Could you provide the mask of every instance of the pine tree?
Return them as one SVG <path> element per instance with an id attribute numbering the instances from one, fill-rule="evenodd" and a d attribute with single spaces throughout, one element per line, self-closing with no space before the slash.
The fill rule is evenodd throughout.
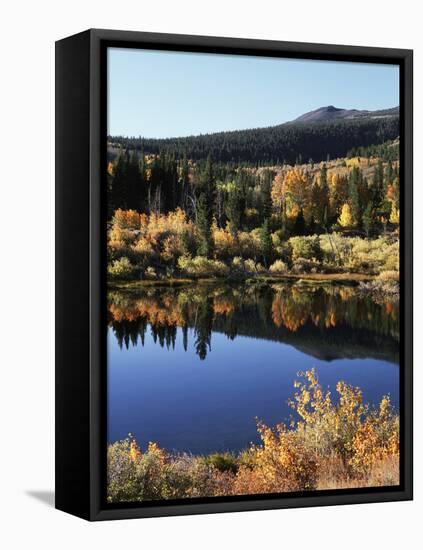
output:
<path id="1" fill-rule="evenodd" d="M 320 218 L 322 225 L 327 226 L 328 217 L 329 213 L 329 188 L 327 176 L 327 169 L 325 163 L 321 169 L 320 176 L 320 210 L 321 214 Z"/>
<path id="2" fill-rule="evenodd" d="M 262 217 L 263 221 L 270 218 L 272 213 L 272 199 L 271 195 L 272 185 L 272 173 L 270 170 L 266 170 L 263 176 L 263 180 L 261 184 L 261 190 L 262 212 Z"/>
<path id="3" fill-rule="evenodd" d="M 197 254 L 201 256 L 211 257 L 213 249 L 211 225 L 211 213 L 205 193 L 201 193 L 197 202 L 197 225 L 200 236 L 200 240 L 197 249 Z"/>
<path id="4" fill-rule="evenodd" d="M 378 185 L 381 189 L 386 190 L 385 182 L 384 173 L 383 163 L 381 158 L 379 158 L 376 168 L 376 174 Z"/>
<path id="5" fill-rule="evenodd" d="M 149 213 L 155 212 L 160 214 L 161 208 L 161 193 L 162 171 L 162 165 L 161 158 L 156 156 L 153 160 L 150 165 L 150 173 L 148 189 L 148 207 Z"/>
<path id="6" fill-rule="evenodd" d="M 127 209 L 127 157 L 126 153 L 121 152 L 118 157 L 114 167 L 112 185 L 111 183 L 110 203 L 112 212 L 119 208 Z"/>
<path id="7" fill-rule="evenodd" d="M 126 198 L 127 208 L 140 211 L 141 209 L 143 194 L 142 183 L 137 152 L 134 150 L 131 154 L 127 156 L 126 175 Z"/>
<path id="8" fill-rule="evenodd" d="M 358 167 L 354 167 L 350 174 L 349 181 L 349 195 L 351 206 L 351 212 L 353 220 L 353 225 L 360 227 L 361 223 L 361 216 L 362 216 L 360 200 L 358 188 L 360 184 L 361 176 L 362 178 L 361 172 Z"/>
<path id="9" fill-rule="evenodd" d="M 189 182 L 189 167 L 187 159 L 186 154 L 184 154 L 181 164 L 180 172 L 179 187 L 179 196 L 178 203 L 181 208 L 184 209 L 186 204 L 188 190 Z"/>
<path id="10" fill-rule="evenodd" d="M 317 221 L 317 225 L 321 220 L 321 211 L 320 204 L 321 198 L 320 187 L 316 179 L 312 185 L 311 192 L 311 198 L 309 208 L 306 209 L 311 211 L 310 219 L 313 219 L 315 224 Z"/>
<path id="11" fill-rule="evenodd" d="M 211 257 L 213 250 L 213 244 L 211 227 L 213 220 L 213 210 L 215 195 L 215 181 L 212 162 L 209 154 L 204 170 L 200 176 L 200 194 L 197 203 L 197 224 L 200 234 L 200 243 L 198 249 L 198 254 L 203 255 L 207 257 Z"/>
<path id="12" fill-rule="evenodd" d="M 384 199 L 383 185 L 380 182 L 380 177 L 377 171 L 375 170 L 372 183 L 370 187 L 370 192 L 372 199 L 373 207 L 376 211 L 380 209 Z"/>
<path id="13" fill-rule="evenodd" d="M 306 224 L 304 216 L 303 211 L 301 208 L 297 215 L 294 225 L 293 230 L 294 235 L 301 236 L 305 234 Z"/>
<path id="14" fill-rule="evenodd" d="M 269 219 L 266 218 L 261 228 L 260 236 L 261 248 L 263 259 L 264 264 L 266 268 L 270 265 L 272 255 L 273 247 L 272 239 L 270 229 Z"/>
<path id="15" fill-rule="evenodd" d="M 231 233 L 236 236 L 241 227 L 242 214 L 244 202 L 241 190 L 235 185 L 233 189 L 229 192 L 228 197 L 226 201 L 225 213 L 230 223 Z"/>
<path id="16" fill-rule="evenodd" d="M 369 201 L 363 213 L 362 220 L 362 225 L 367 237 L 369 237 L 373 227 L 373 214 L 372 203 Z"/>
<path id="17" fill-rule="evenodd" d="M 392 163 L 390 160 L 387 164 L 386 171 L 385 179 L 386 181 L 386 187 L 391 184 L 393 183 L 394 175 L 394 173 Z"/>

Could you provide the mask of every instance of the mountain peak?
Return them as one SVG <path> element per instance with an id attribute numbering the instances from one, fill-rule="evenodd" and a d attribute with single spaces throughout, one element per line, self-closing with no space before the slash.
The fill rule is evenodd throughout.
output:
<path id="1" fill-rule="evenodd" d="M 377 118 L 395 116 L 399 115 L 399 107 L 395 107 L 390 109 L 386 109 L 373 111 L 366 110 L 348 109 L 339 108 L 332 105 L 328 105 L 306 113 L 291 121 L 291 123 L 303 123 L 324 122 L 336 119 L 345 119 L 368 118 Z"/>

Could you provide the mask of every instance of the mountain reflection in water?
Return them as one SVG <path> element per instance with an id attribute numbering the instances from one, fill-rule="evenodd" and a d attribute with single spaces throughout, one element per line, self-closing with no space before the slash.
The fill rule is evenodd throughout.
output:
<path id="1" fill-rule="evenodd" d="M 292 411 L 287 402 L 294 392 L 293 384 L 297 373 L 315 367 L 322 385 L 336 395 L 336 384 L 340 380 L 362 388 L 364 401 L 376 406 L 383 395 L 390 393 L 394 407 L 398 405 L 399 385 L 398 352 L 399 348 L 399 305 L 393 301 L 378 301 L 350 287 L 275 284 L 235 285 L 215 283 L 186 285 L 179 287 L 143 287 L 135 292 L 114 291 L 109 293 L 108 364 L 108 441 L 112 442 L 132 434 L 144 449 L 148 441 L 154 441 L 166 449 L 199 453 L 245 449 L 252 442 L 257 443 L 256 417 L 271 425 L 287 421 Z"/>
<path id="2" fill-rule="evenodd" d="M 345 286 L 320 286 L 279 284 L 269 285 L 255 285 L 204 284 L 179 287 L 146 287 L 133 292 L 113 291 L 109 293 L 109 324 L 120 347 L 143 345 L 150 331 L 154 342 L 163 347 L 174 348 L 178 332 L 182 335 L 184 350 L 188 349 L 189 334 L 193 336 L 196 353 L 200 360 L 204 360 L 208 353 L 212 353 L 213 333 L 223 333 L 232 341 L 238 336 L 245 336 L 288 344 L 313 357 L 329 361 L 342 358 L 359 358 L 366 357 L 399 363 L 399 303 L 394 300 L 377 301 L 371 297 L 361 295 L 357 289 Z"/>

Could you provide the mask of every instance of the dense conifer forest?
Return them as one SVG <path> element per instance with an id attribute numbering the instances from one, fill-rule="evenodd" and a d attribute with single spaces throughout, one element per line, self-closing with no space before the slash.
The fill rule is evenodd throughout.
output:
<path id="1" fill-rule="evenodd" d="M 108 138 L 110 143 L 128 150 L 136 150 L 145 154 L 157 155 L 162 152 L 173 155 L 178 159 L 186 157 L 194 161 L 204 160 L 210 155 L 216 163 L 231 163 L 261 166 L 287 163 L 291 164 L 307 162 L 311 159 L 317 161 L 346 156 L 349 150 L 357 146 L 364 147 L 377 145 L 396 138 L 399 134 L 399 116 L 395 115 L 381 118 L 338 119 L 306 124 L 302 123 L 287 123 L 266 128 L 242 130 L 176 138 L 154 139 L 116 136 Z M 116 154 L 117 148 L 110 149 L 111 155 Z"/>

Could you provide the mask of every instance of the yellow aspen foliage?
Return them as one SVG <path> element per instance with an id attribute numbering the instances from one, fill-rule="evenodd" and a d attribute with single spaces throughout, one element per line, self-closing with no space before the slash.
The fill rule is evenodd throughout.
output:
<path id="1" fill-rule="evenodd" d="M 393 224 L 398 225 L 400 221 L 399 213 L 399 209 L 396 206 L 394 202 L 392 205 L 392 207 L 389 220 L 391 224 Z"/>
<path id="2" fill-rule="evenodd" d="M 338 222 L 341 227 L 349 227 L 353 225 L 353 221 L 350 204 L 346 203 L 342 206 L 342 208 L 341 213 L 338 219 Z"/>
<path id="3" fill-rule="evenodd" d="M 129 452 L 131 461 L 134 462 L 141 456 L 141 452 L 135 440 L 132 440 L 130 444 L 130 450 Z"/>
<path id="4" fill-rule="evenodd" d="M 277 211 L 281 212 L 284 198 L 284 180 L 283 176 L 280 172 L 275 178 L 272 183 L 271 196 L 273 205 Z"/>
<path id="5" fill-rule="evenodd" d="M 295 214 L 300 209 L 305 208 L 309 198 L 310 189 L 311 189 L 310 181 L 307 175 L 299 170 L 294 169 L 288 171 L 284 179 L 283 190 L 288 200 L 291 212 L 290 215 Z"/>

